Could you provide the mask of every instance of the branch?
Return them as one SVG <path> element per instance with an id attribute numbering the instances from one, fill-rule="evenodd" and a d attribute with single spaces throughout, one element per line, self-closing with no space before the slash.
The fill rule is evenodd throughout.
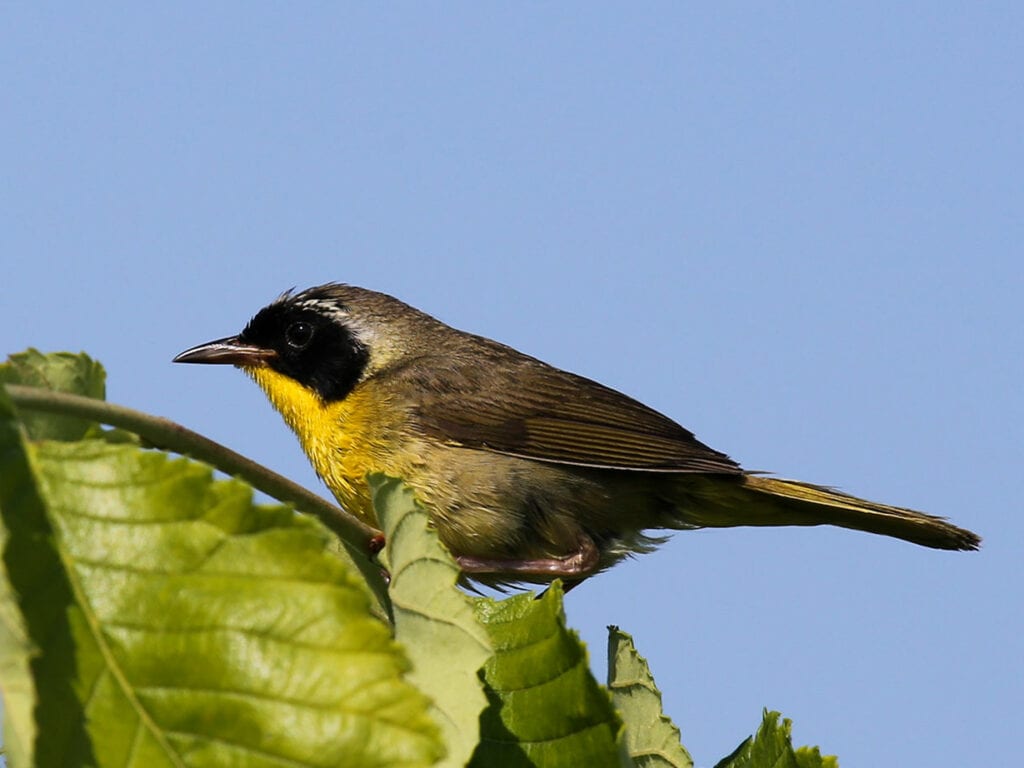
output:
<path id="1" fill-rule="evenodd" d="M 15 405 L 21 408 L 83 418 L 133 432 L 155 447 L 194 457 L 229 475 L 241 478 L 257 489 L 276 499 L 293 505 L 296 510 L 313 515 L 348 543 L 369 554 L 371 540 L 383 535 L 379 531 L 292 481 L 216 442 L 167 419 L 96 399 L 34 387 L 9 384 L 5 387 Z"/>

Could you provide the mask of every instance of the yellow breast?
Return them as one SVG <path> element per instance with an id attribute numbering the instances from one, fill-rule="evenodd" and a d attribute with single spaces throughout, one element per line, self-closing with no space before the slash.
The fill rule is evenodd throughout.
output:
<path id="1" fill-rule="evenodd" d="M 313 391 L 290 378 L 267 367 L 253 367 L 246 370 L 266 393 L 272 404 L 299 438 L 302 447 L 318 474 L 346 510 L 371 524 L 377 524 L 365 475 L 371 472 L 381 472 L 402 477 L 408 467 L 396 466 L 396 456 L 400 436 L 398 419 L 385 400 L 370 386 L 358 386 L 342 401 L 326 403 Z"/>

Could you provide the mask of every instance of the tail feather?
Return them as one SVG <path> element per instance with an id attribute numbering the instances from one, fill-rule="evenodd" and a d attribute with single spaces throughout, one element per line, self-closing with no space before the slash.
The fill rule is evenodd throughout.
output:
<path id="1" fill-rule="evenodd" d="M 871 502 L 824 487 L 801 482 L 754 475 L 742 475 L 733 487 L 734 492 L 723 494 L 721 485 L 712 494 L 702 494 L 705 503 L 689 508 L 686 522 L 706 527 L 739 526 L 832 525 L 894 537 L 932 548 L 952 550 L 977 550 L 981 540 L 975 533 L 955 526 L 942 518 L 908 509 Z"/>

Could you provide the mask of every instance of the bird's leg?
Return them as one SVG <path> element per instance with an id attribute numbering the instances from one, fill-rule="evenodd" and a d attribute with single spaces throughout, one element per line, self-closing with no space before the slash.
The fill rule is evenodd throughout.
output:
<path id="1" fill-rule="evenodd" d="M 529 559 L 495 559 L 460 555 L 455 558 L 464 573 L 491 573 L 526 576 L 541 576 L 545 577 L 581 580 L 592 573 L 599 563 L 599 552 L 592 539 L 585 534 L 580 534 L 577 550 L 571 554 L 560 557 Z"/>

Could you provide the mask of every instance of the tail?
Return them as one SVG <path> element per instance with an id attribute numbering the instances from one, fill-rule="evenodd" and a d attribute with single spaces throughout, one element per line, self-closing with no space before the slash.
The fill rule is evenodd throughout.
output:
<path id="1" fill-rule="evenodd" d="M 737 477 L 734 484 L 723 483 L 721 477 L 702 489 L 687 488 L 685 523 L 708 527 L 812 525 L 832 525 L 894 537 L 932 548 L 952 550 L 977 550 L 982 539 L 976 534 L 953 525 L 942 518 L 907 509 L 871 502 L 824 487 L 801 482 L 748 474 Z"/>

